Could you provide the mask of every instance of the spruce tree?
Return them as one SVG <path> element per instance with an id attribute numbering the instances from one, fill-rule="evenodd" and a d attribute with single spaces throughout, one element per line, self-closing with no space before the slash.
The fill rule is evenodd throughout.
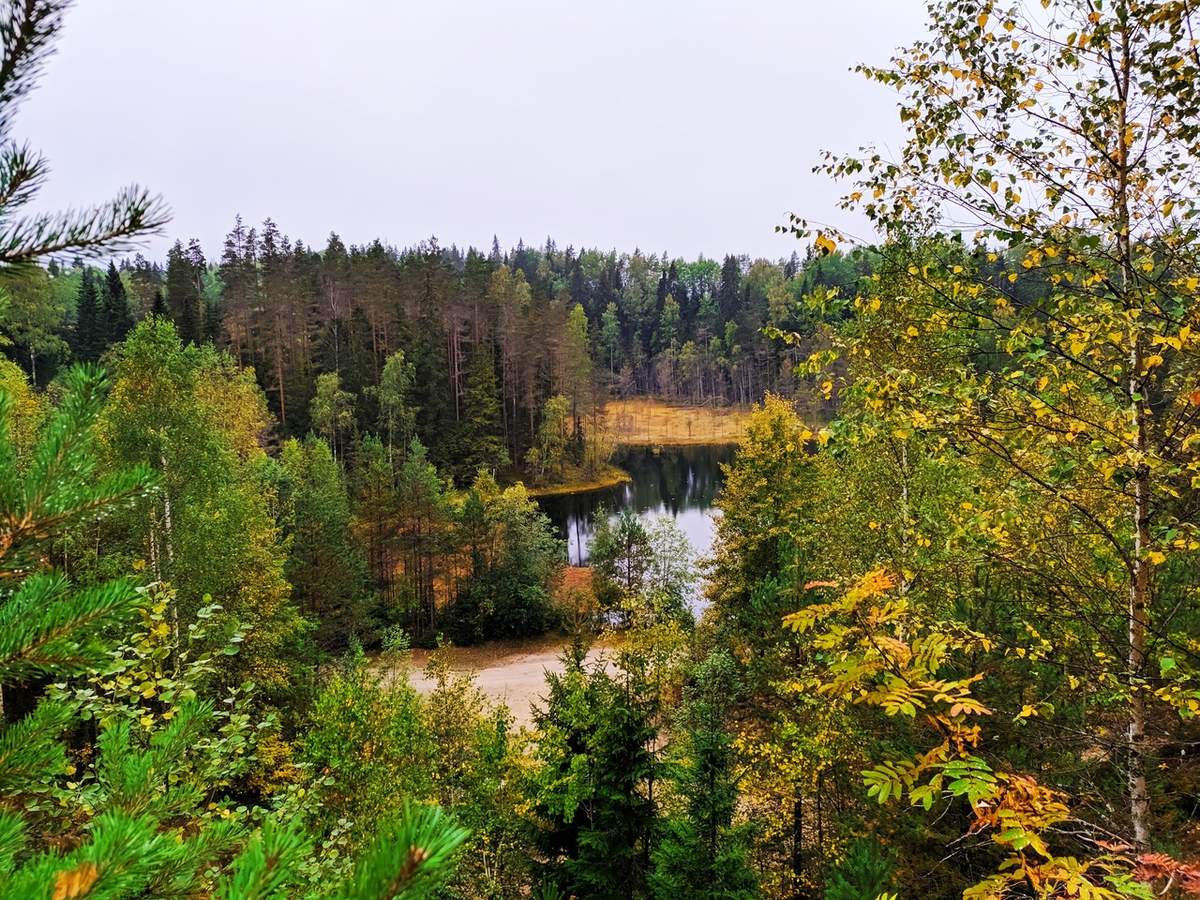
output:
<path id="1" fill-rule="evenodd" d="M 715 299 L 723 321 L 727 321 L 733 318 L 737 312 L 740 305 L 741 291 L 741 262 L 735 255 L 726 256 L 721 269 L 720 280 Z"/>
<path id="2" fill-rule="evenodd" d="M 507 461 L 500 430 L 500 398 L 491 355 L 484 350 L 477 350 L 468 367 L 462 401 L 462 418 L 458 425 L 457 453 L 458 463 L 456 470 L 461 483 L 468 483 L 479 470 L 491 470 Z"/>
<path id="3" fill-rule="evenodd" d="M 650 838 L 657 810 L 649 791 L 655 776 L 655 758 L 650 748 L 658 734 L 652 723 L 653 700 L 646 700 L 647 688 L 635 674 L 624 671 L 614 678 L 601 665 L 585 669 L 586 646 L 576 645 L 564 653 L 565 673 L 547 672 L 548 693 L 545 710 L 535 710 L 535 721 L 542 735 L 535 754 L 542 764 L 532 777 L 532 808 L 541 826 L 534 839 L 549 863 L 545 877 L 579 900 L 611 900 L 641 896 L 645 881 Z"/>
<path id="4" fill-rule="evenodd" d="M 181 338 L 186 345 L 200 343 L 200 315 L 198 301 L 189 297 L 183 302 L 180 315 L 175 321 Z"/>
<path id="5" fill-rule="evenodd" d="M 180 241 L 176 241 L 168 253 L 167 280 L 167 298 L 181 339 L 185 345 L 198 343 L 200 339 L 200 296 L 196 286 L 197 279 L 192 260 Z"/>
<path id="6" fill-rule="evenodd" d="M 154 298 L 150 313 L 152 316 L 164 319 L 168 317 L 168 311 L 163 294 L 161 289 L 155 289 Z"/>
<path id="7" fill-rule="evenodd" d="M 738 786 L 733 770 L 733 740 L 724 723 L 740 691 L 735 662 L 729 654 L 719 650 L 698 667 L 692 684 L 685 690 L 685 702 L 677 719 L 679 739 L 673 743 L 677 759 L 672 769 L 674 786 L 685 807 L 682 815 L 668 824 L 653 857 L 655 866 L 650 879 L 654 895 L 665 900 L 750 900 L 758 894 L 757 880 L 748 862 L 749 828 L 732 824 L 738 800 Z"/>
<path id="8" fill-rule="evenodd" d="M 85 269 L 81 280 L 76 302 L 76 319 L 72 349 L 76 359 L 82 362 L 95 362 L 103 348 L 103 342 L 99 332 L 100 314 L 100 304 L 99 295 L 90 269 Z"/>
<path id="9" fill-rule="evenodd" d="M 221 337 L 222 323 L 223 318 L 220 301 L 210 298 L 206 298 L 203 305 L 203 313 L 201 321 L 201 342 L 216 347 Z"/>
<path id="10" fill-rule="evenodd" d="M 123 340 L 133 326 L 127 291 L 115 264 L 110 261 L 103 283 L 98 332 L 102 338 L 106 348 Z"/>

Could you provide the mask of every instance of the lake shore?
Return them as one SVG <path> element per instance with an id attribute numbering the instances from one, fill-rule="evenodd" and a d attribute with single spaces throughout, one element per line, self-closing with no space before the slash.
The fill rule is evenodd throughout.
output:
<path id="1" fill-rule="evenodd" d="M 630 482 L 632 478 L 628 472 L 612 464 L 591 475 L 586 475 L 580 469 L 575 477 L 568 476 L 565 480 L 548 485 L 526 484 L 526 492 L 533 499 L 597 491 Z"/>
<path id="2" fill-rule="evenodd" d="M 752 408 L 739 406 L 717 407 L 676 406 L 650 398 L 609 401 L 605 410 L 605 427 L 614 440 L 620 457 L 622 449 L 723 447 L 737 444 L 743 436 Z M 544 499 L 596 492 L 633 482 L 633 474 L 616 465 L 608 464 L 598 471 L 588 474 L 581 468 L 568 465 L 558 479 L 549 483 L 524 482 L 527 494 L 534 499 Z"/>

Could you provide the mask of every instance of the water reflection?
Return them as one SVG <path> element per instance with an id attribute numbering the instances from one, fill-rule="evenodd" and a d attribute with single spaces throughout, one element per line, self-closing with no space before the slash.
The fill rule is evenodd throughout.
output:
<path id="1" fill-rule="evenodd" d="M 686 534 L 700 557 L 707 554 L 714 538 L 713 503 L 725 478 L 719 465 L 733 461 L 735 446 L 702 446 L 663 449 L 659 452 L 649 448 L 628 448 L 613 461 L 630 473 L 633 481 L 612 488 L 580 494 L 544 498 L 538 501 L 568 545 L 568 559 L 572 565 L 587 565 L 595 515 L 602 513 L 611 516 L 626 508 L 632 508 L 648 520 L 669 513 Z"/>

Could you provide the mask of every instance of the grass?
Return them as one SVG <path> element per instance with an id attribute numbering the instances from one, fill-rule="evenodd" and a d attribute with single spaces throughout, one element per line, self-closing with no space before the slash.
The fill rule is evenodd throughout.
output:
<path id="1" fill-rule="evenodd" d="M 618 444 L 630 446 L 674 446 L 727 444 L 736 443 L 742 438 L 751 410 L 746 407 L 693 407 L 673 406 L 661 401 L 640 398 L 609 402 L 606 411 L 608 425 Z"/>
<path id="2" fill-rule="evenodd" d="M 600 470 L 589 475 L 581 468 L 567 466 L 564 473 L 552 483 L 542 484 L 526 483 L 526 489 L 529 497 L 544 497 L 580 493 L 602 489 L 630 481 L 631 477 L 627 472 L 613 465 L 606 465 Z"/>

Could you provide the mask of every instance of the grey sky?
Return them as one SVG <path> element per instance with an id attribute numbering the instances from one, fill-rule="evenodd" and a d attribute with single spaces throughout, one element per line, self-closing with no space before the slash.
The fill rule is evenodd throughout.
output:
<path id="1" fill-rule="evenodd" d="M 174 211 L 170 239 L 198 237 L 211 259 L 238 212 L 251 225 L 270 215 L 285 233 L 321 247 L 331 229 L 351 244 L 381 238 L 403 247 L 435 233 L 442 243 L 488 247 L 495 232 L 504 247 L 553 235 L 561 245 L 716 256 L 732 251 L 779 258 L 795 249 L 795 240 L 772 233 L 787 211 L 863 230 L 836 209 L 837 186 L 810 172 L 823 149 L 849 151 L 866 142 L 895 143 L 900 133 L 893 94 L 849 71 L 857 61 L 885 62 L 895 47 L 922 35 L 924 5 L 916 0 L 680 2 L 436 0 L 419 3 L 372 0 L 83 0 L 69 14 L 58 54 L 18 118 L 17 131 L 50 157 L 54 173 L 41 199 L 46 207 L 97 202 L 132 180 L 161 192 Z M 146 252 L 161 257 L 168 242 L 160 238 Z"/>

